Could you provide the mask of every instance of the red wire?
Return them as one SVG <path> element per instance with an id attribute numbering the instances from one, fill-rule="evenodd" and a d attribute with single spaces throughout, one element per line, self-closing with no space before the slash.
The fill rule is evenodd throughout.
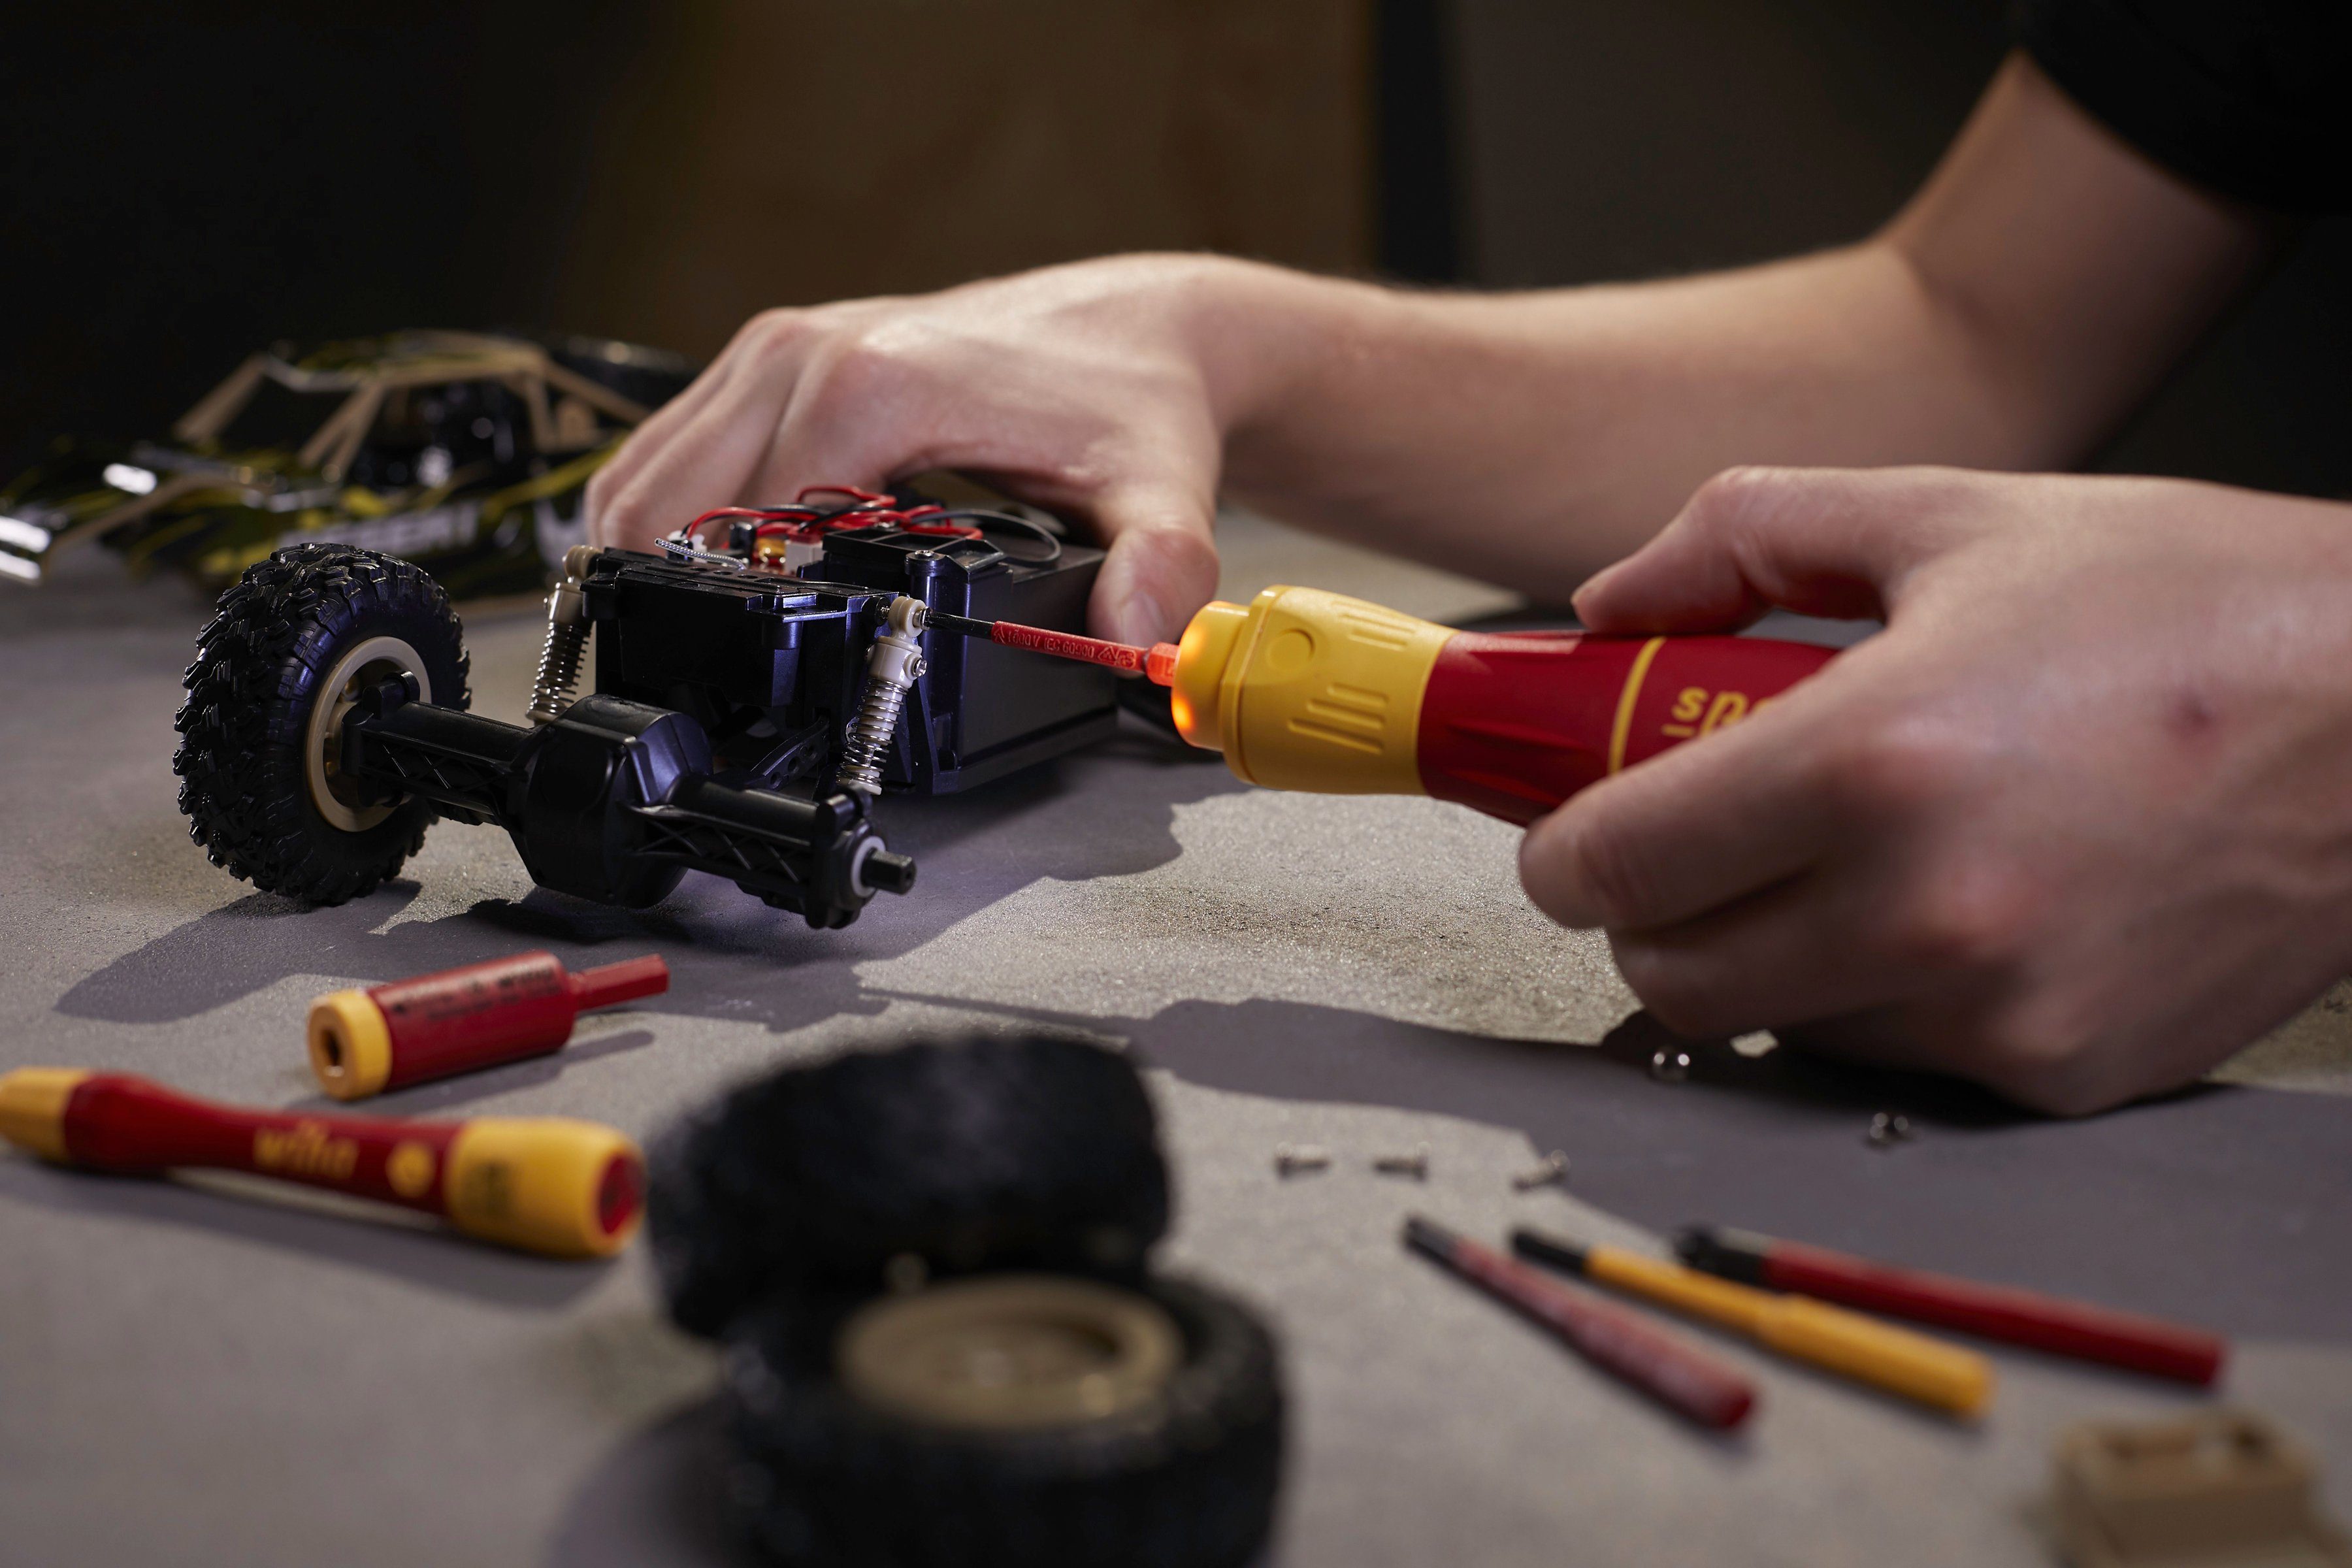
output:
<path id="1" fill-rule="evenodd" d="M 887 495 L 870 491 L 854 486 L 833 484 L 818 484 L 804 487 L 795 498 L 795 501 L 804 503 L 809 496 L 815 494 L 840 494 L 851 496 L 869 507 L 887 506 L 891 498 Z"/>
<path id="2" fill-rule="evenodd" d="M 985 537 L 981 529 L 950 521 L 930 521 L 945 509 L 930 502 L 901 510 L 889 505 L 890 497 L 852 486 L 825 484 L 803 487 L 790 508 L 721 507 L 695 517 L 684 531 L 688 542 L 698 545 L 700 530 L 713 521 L 741 519 L 757 521 L 754 539 L 778 531 L 793 542 L 815 543 L 830 531 L 849 528 L 886 525 L 925 535 L 966 538 Z M 853 498 L 855 504 L 827 512 L 807 503 L 811 495 L 844 495 Z"/>
<path id="3" fill-rule="evenodd" d="M 799 509 L 786 510 L 725 507 L 706 511 L 691 521 L 683 531 L 688 542 L 698 544 L 700 530 L 711 521 L 727 519 L 755 519 L 766 522 L 788 521 L 796 516 L 814 517 L 814 513 Z"/>

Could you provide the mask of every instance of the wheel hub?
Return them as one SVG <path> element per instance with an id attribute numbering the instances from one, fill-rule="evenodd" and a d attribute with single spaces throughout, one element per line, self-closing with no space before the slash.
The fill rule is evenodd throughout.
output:
<path id="1" fill-rule="evenodd" d="M 362 640 L 339 657 L 320 680 L 306 731 L 304 756 L 310 802 L 329 824 L 349 833 L 365 832 L 387 819 L 395 805 L 367 805 L 358 782 L 339 774 L 341 726 L 361 693 L 389 679 L 404 676 L 415 684 L 417 700 L 431 702 L 434 694 L 424 661 L 408 641 L 388 636 Z"/>
<path id="2" fill-rule="evenodd" d="M 925 1424 L 979 1429 L 1023 1429 L 1076 1424 L 1118 1415 L 1160 1396 L 1183 1359 L 1182 1333 L 1163 1309 L 1142 1296 L 1088 1281 L 1052 1276 L 1018 1276 L 949 1283 L 910 1295 L 886 1298 L 861 1310 L 843 1330 L 836 1345 L 840 1376 L 851 1393 L 870 1405 Z"/>

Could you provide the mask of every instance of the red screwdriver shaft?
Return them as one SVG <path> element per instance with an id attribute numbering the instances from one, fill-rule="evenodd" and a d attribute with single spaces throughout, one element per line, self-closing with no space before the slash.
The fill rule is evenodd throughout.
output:
<path id="1" fill-rule="evenodd" d="M 1146 647 L 1069 634 L 1002 620 L 987 621 L 932 610 L 925 615 L 925 626 L 985 639 L 1004 646 L 1086 662 L 1144 676 L 1163 686 L 1172 682 L 1178 649 L 1175 645 L 1163 643 Z"/>

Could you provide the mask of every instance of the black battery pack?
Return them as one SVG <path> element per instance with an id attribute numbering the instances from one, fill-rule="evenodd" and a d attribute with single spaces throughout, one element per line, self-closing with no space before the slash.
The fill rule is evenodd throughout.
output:
<path id="1" fill-rule="evenodd" d="M 845 727 L 856 710 L 873 639 L 890 598 L 902 594 L 954 615 L 1080 632 L 1103 552 L 1040 534 L 1011 551 L 989 537 L 955 536 L 883 522 L 825 533 L 821 553 L 791 574 L 737 564 L 743 555 L 663 558 L 604 551 L 582 580 L 595 639 L 597 692 L 689 713 L 709 735 L 721 774 L 773 788 L 796 780 L 828 783 Z M 924 637 L 926 668 L 907 698 L 882 774 L 886 789 L 929 795 L 960 791 L 1099 739 L 1117 726 L 1118 677 L 1105 669 L 934 632 Z"/>

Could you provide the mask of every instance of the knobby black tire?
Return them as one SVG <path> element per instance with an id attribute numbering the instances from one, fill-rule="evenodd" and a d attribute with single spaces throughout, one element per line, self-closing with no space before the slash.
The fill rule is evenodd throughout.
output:
<path id="1" fill-rule="evenodd" d="M 863 1405 L 836 1378 L 822 1319 L 802 1305 L 744 1321 L 725 1358 L 725 1404 L 738 1457 L 729 1490 L 751 1542 L 768 1560 L 797 1568 L 1235 1568 L 1255 1559 L 1271 1530 L 1282 1462 L 1285 1411 L 1277 1352 L 1268 1329 L 1239 1303 L 1193 1283 L 1161 1278 L 1139 1288 L 1175 1320 L 1186 1341 L 1184 1360 L 1162 1397 L 1117 1416 L 1042 1430 L 982 1432 L 921 1425 Z"/>
<path id="2" fill-rule="evenodd" d="M 173 764 L 192 837 L 215 864 L 262 889 L 312 904 L 337 904 L 365 894 L 391 877 L 419 847 L 436 814 L 427 802 L 405 799 L 372 828 L 352 833 L 329 822 L 311 801 L 307 776 L 306 731 L 323 678 L 343 653 L 369 637 L 392 636 L 409 643 L 425 664 L 436 705 L 464 710 L 470 699 L 460 625 L 440 584 L 414 564 L 342 544 L 303 544 L 278 551 L 224 593 L 184 679 L 187 696 L 175 722 L 182 738 Z"/>
<path id="3" fill-rule="evenodd" d="M 716 1337 L 741 1314 L 793 1292 L 875 1291 L 898 1259 L 917 1258 L 931 1278 L 1013 1268 L 1133 1280 L 1169 1222 L 1168 1179 L 1150 1100 L 1130 1061 L 1099 1047 L 1051 1036 L 992 1037 L 849 1054 L 810 1067 L 792 1067 L 744 1086 L 656 1142 L 650 1154 L 648 1221 L 655 1259 L 674 1319 L 688 1331 Z"/>

